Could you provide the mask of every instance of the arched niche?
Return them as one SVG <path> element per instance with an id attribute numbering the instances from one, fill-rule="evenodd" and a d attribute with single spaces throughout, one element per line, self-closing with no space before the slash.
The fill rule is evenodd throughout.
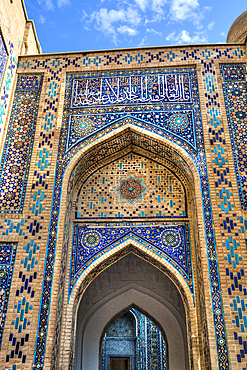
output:
<path id="1" fill-rule="evenodd" d="M 74 354 L 78 352 L 78 343 L 82 343 L 82 337 L 78 337 L 80 331 L 78 325 L 78 317 L 79 302 L 83 301 L 85 292 L 94 279 L 104 270 L 128 253 L 133 253 L 145 259 L 173 281 L 182 297 L 186 318 L 184 322 L 185 330 L 180 333 L 183 340 L 185 366 L 190 369 L 199 364 L 203 366 L 210 363 L 208 344 L 207 326 L 205 310 L 205 300 L 202 274 L 209 272 L 202 269 L 201 260 L 201 252 L 205 253 L 199 242 L 199 233 L 197 211 L 201 206 L 201 199 L 195 189 L 200 187 L 199 176 L 191 159 L 184 151 L 166 140 L 159 140 L 155 135 L 151 137 L 141 129 L 137 131 L 131 127 L 127 126 L 114 134 L 99 140 L 89 148 L 82 151 L 75 156 L 67 168 L 62 186 L 62 194 L 61 215 L 65 215 L 64 219 L 60 217 L 60 226 L 58 236 L 58 243 L 61 247 L 61 258 L 56 260 L 62 267 L 59 282 L 60 294 L 56 311 L 57 316 L 54 333 L 54 363 L 58 363 L 57 368 L 74 369 Z M 120 243 L 114 250 L 103 253 L 96 261 L 91 261 L 86 270 L 81 270 L 74 282 L 72 289 L 69 285 L 70 279 L 70 272 L 73 238 L 73 226 L 76 221 L 76 209 L 78 196 L 85 182 L 99 170 L 109 164 L 131 153 L 142 156 L 162 166 L 172 173 L 181 183 L 186 201 L 186 220 L 190 225 L 191 247 L 191 259 L 193 263 L 193 293 L 182 275 L 165 259 L 160 258 L 147 248 L 143 248 L 141 244 L 133 240 Z M 85 222 L 95 222 L 92 217 Z M 159 222 L 159 216 L 154 220 Z M 201 227 L 199 231 L 203 234 Z M 70 346 L 67 345 L 70 339 Z M 66 337 L 66 342 L 62 341 Z"/>
<path id="2" fill-rule="evenodd" d="M 170 370 L 174 370 L 178 369 L 185 370 L 189 370 L 186 315 L 183 302 L 179 292 L 174 284 L 166 275 L 150 264 L 131 253 L 116 262 L 100 274 L 90 285 L 85 292 L 78 307 L 76 337 L 75 362 L 75 370 L 85 369 L 90 370 L 100 368 L 100 353 L 102 338 L 102 334 L 112 320 L 129 307 L 136 307 L 147 316 L 157 323 L 166 337 L 167 343 L 168 361 Z M 94 356 L 96 352 L 99 356 Z"/>
<path id="3" fill-rule="evenodd" d="M 100 370 L 104 370 L 108 369 L 112 359 L 116 358 L 121 361 L 123 367 L 131 368 L 129 370 L 134 370 L 144 368 L 147 363 L 150 368 L 157 368 L 160 370 L 169 370 L 168 357 L 168 348 L 166 336 L 158 323 L 141 310 L 135 306 L 121 312 L 110 321 L 106 326 L 101 336 L 100 347 Z M 114 365 L 117 366 L 118 362 Z"/>

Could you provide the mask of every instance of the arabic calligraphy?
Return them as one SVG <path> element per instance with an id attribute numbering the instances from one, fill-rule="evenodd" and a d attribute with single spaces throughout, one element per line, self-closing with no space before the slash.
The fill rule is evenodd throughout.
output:
<path id="1" fill-rule="evenodd" d="M 189 74 L 185 73 L 183 74 L 160 74 L 120 76 L 107 77 L 87 78 L 73 78 L 71 105 L 72 108 L 79 108 L 84 106 L 88 106 L 116 104 L 134 104 L 138 103 L 142 104 L 146 104 L 182 102 L 191 102 L 190 89 L 190 85 Z"/>

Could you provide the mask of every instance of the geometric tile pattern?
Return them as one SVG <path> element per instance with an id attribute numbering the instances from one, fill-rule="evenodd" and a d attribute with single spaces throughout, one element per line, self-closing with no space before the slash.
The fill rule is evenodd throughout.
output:
<path id="1" fill-rule="evenodd" d="M 3 40 L 1 33 L 0 34 L 0 87 L 2 82 L 3 74 L 4 72 L 7 59 L 7 53 Z"/>
<path id="2" fill-rule="evenodd" d="M 71 265 L 70 288 L 70 293 L 81 274 L 101 255 L 109 251 L 127 240 L 135 240 L 166 260 L 177 269 L 177 270 L 183 277 L 193 293 L 192 271 L 190 254 L 189 233 L 189 224 L 184 224 L 180 225 L 176 224 L 156 224 L 152 225 L 146 224 L 123 224 L 101 225 L 74 225 L 73 246 Z"/>
<path id="3" fill-rule="evenodd" d="M 186 204 L 186 196 L 184 187 L 180 179 L 172 172 L 164 166 L 142 156 L 131 153 L 122 157 L 99 169 L 85 180 L 78 193 L 76 205 L 76 218 L 85 220 L 92 218 L 116 218 L 147 217 L 151 218 L 160 217 L 173 217 L 177 218 L 186 217 L 187 213 Z M 119 194 L 119 187 L 121 188 L 125 184 L 129 184 L 128 188 L 122 188 L 126 192 L 125 196 Z M 139 194 L 133 194 L 135 184 Z M 118 201 L 119 197 L 123 204 L 120 207 Z M 144 185 L 149 183 L 149 189 Z M 146 202 L 142 202 L 143 196 Z M 137 180 L 141 183 L 136 184 Z M 129 192 L 129 188 L 133 190 Z"/>
<path id="4" fill-rule="evenodd" d="M 133 308 L 129 311 L 133 312 L 137 320 L 137 370 L 141 370 L 143 369 L 147 370 L 151 370 L 156 368 L 160 370 L 166 370 L 167 368 L 166 353 L 167 355 L 167 346 L 163 334 L 156 325 L 148 317 Z M 149 351 L 145 351 L 146 347 Z M 146 352 L 146 356 L 143 354 Z"/>
<path id="5" fill-rule="evenodd" d="M 143 186 L 143 179 L 137 179 L 132 176 L 127 177 L 129 178 L 119 180 L 119 186 L 115 189 L 114 189 L 119 195 L 119 200 L 122 201 L 126 201 L 132 204 L 137 200 L 144 200 L 143 195 L 147 188 Z"/>
<path id="6" fill-rule="evenodd" d="M 235 169 L 240 199 L 243 209 L 247 209 L 247 156 L 246 152 L 247 136 L 246 127 L 247 129 L 247 92 L 246 94 L 247 84 L 245 80 L 246 68 L 244 65 L 238 64 L 221 65 L 221 71 L 223 91 L 225 100 L 228 123 L 231 139 L 232 147 L 232 151 L 234 159 Z"/>
<path id="7" fill-rule="evenodd" d="M 228 217 L 233 203 L 227 166 L 227 154 L 224 150 L 224 134 L 222 130 L 222 121 L 220 117 L 219 102 L 214 64 L 222 60 L 231 62 L 235 60 L 240 62 L 245 52 L 243 47 L 236 46 L 226 47 L 219 46 L 210 48 L 194 47 L 187 49 L 172 48 L 171 50 L 141 50 L 130 52 L 122 51 L 113 55 L 108 53 L 90 56 L 80 55 L 70 55 L 59 58 L 55 57 L 48 57 L 43 60 L 37 57 L 22 59 L 19 66 L 21 73 L 46 69 L 47 74 L 51 79 L 47 87 L 47 93 L 51 100 L 46 103 L 44 110 L 46 114 L 42 123 L 42 131 L 39 144 L 46 149 L 54 142 L 54 126 L 56 122 L 56 111 L 58 104 L 55 100 L 60 88 L 60 72 L 68 67 L 89 69 L 94 68 L 109 68 L 118 66 L 122 68 L 130 68 L 134 62 L 140 66 L 155 66 L 159 63 L 169 65 L 179 62 L 192 63 L 198 63 L 202 68 L 203 86 L 205 90 L 206 107 L 209 119 L 209 132 L 213 153 L 213 160 L 215 167 L 215 172 L 214 176 L 220 190 L 218 194 L 219 206 L 223 208 L 222 232 L 226 237 L 225 249 L 227 258 L 231 267 L 235 269 L 242 263 L 237 255 L 239 246 L 237 236 L 232 237 L 231 231 L 243 233 L 241 229 L 244 225 L 244 221 L 236 216 Z M 239 276 L 235 270 L 226 273 L 230 283 L 240 283 L 243 270 Z M 228 355 L 218 347 L 220 369 L 227 368 L 227 361 L 222 357 Z M 4 232 L 13 232 L 13 224 L 19 227 L 15 220 L 10 220 L 10 224 L 6 224 Z M 37 220 L 31 212 L 31 220 L 26 224 L 31 233 L 34 229 L 33 222 Z M 33 187 L 40 189 L 45 180 L 33 182 Z M 170 135 L 169 139 L 184 148 L 184 144 Z M 215 257 L 215 250 L 208 248 L 209 259 Z M 45 204 L 44 194 L 39 195 L 37 189 L 37 197 L 40 197 L 40 203 Z M 236 346 L 241 348 L 244 342 L 237 338 Z M 41 230 L 37 229 L 37 237 L 43 238 Z M 65 130 L 63 139 L 66 144 L 67 131 Z M 205 226 L 210 221 L 206 213 Z M 41 348 L 44 356 L 45 345 Z M 198 167 L 199 171 L 203 170 L 199 163 Z M 225 181 L 229 181 L 229 187 L 225 185 Z M 35 368 L 39 366 L 38 362 L 35 362 Z M 37 172 L 38 181 L 41 175 Z M 147 124 L 142 122 L 144 129 Z M 204 228 L 209 232 L 208 226 Z M 60 169 L 61 163 L 57 163 Z M 224 204 L 226 198 L 228 204 Z M 205 209 L 205 213 L 211 210 Z M 241 355 L 241 360 L 245 357 Z"/>
<path id="8" fill-rule="evenodd" d="M 243 241 L 247 228 L 246 220 L 241 213 L 241 209 L 239 203 L 243 205 L 243 201 L 240 202 L 235 196 L 232 181 L 233 177 L 230 170 L 230 163 L 234 154 L 232 150 L 228 150 L 225 145 L 227 138 L 224 131 L 221 109 L 221 100 L 218 92 L 219 88 L 216 76 L 216 69 L 211 60 L 203 72 L 204 80 L 204 85 L 209 128 L 208 131 L 210 140 L 216 195 L 215 201 L 218 208 L 216 215 L 220 221 L 220 228 L 217 236 L 219 248 L 221 245 L 226 265 L 224 278 L 227 282 L 226 287 L 231 306 L 226 308 L 230 311 L 231 322 L 234 333 L 229 335 L 229 339 L 235 342 L 237 350 L 237 363 L 243 362 L 244 366 L 243 370 L 247 367 L 246 359 L 247 349 L 246 345 L 247 341 L 247 323 L 245 314 L 247 302 L 246 298 L 247 292 L 242 283 L 242 279 L 245 279 L 246 270 L 242 257 L 246 251 L 245 243 Z M 224 75 L 225 83 L 225 88 L 228 83 L 227 79 L 231 79 L 234 85 L 238 78 L 242 79 L 244 70 L 243 65 L 239 64 L 240 73 L 237 72 L 235 64 L 230 64 L 236 57 L 227 55 L 229 60 L 224 59 L 223 63 L 227 62 L 228 68 L 226 66 Z M 229 128 L 231 140 L 232 148 L 235 146 L 231 128 Z M 241 190 L 237 189 L 240 194 L 241 201 Z M 235 70 L 236 74 L 231 72 Z M 229 126 L 229 117 L 228 119 L 228 128 Z M 218 359 L 221 360 L 221 355 Z"/>
<path id="9" fill-rule="evenodd" d="M 135 118 L 141 127 L 144 123 L 151 125 L 153 129 L 159 133 L 171 133 L 176 137 L 180 138 L 192 148 L 196 150 L 195 126 L 200 114 L 195 103 L 198 98 L 198 93 L 195 81 L 195 68 L 187 68 L 186 70 L 178 69 L 155 70 L 121 71 L 121 73 L 105 72 L 104 77 L 98 73 L 76 75 L 72 74 L 67 76 L 65 97 L 64 114 L 63 122 L 69 127 L 66 142 L 66 152 L 72 149 L 75 145 L 91 135 L 115 124 L 127 117 Z"/>
<path id="10" fill-rule="evenodd" d="M 1 351 L 2 338 L 3 334 L 6 315 L 7 311 L 9 295 L 14 267 L 16 252 L 17 244 L 1 243 L 0 246 L 0 349 Z"/>
<path id="11" fill-rule="evenodd" d="M 5 142 L 1 164 L 0 181 L 1 190 L 0 199 L 0 213 L 21 213 L 23 208 L 26 188 L 34 138 L 40 93 L 42 85 L 42 75 L 19 75 L 10 120 L 7 135 Z"/>
<path id="12" fill-rule="evenodd" d="M 6 72 L 4 73 L 5 77 L 3 81 L 3 75 L 2 73 L 1 80 L 1 85 L 0 110 L 0 136 L 1 138 L 4 132 L 4 127 L 10 99 L 10 95 L 12 88 L 12 84 L 14 80 L 16 65 L 17 67 L 17 59 L 14 52 L 14 47 L 13 43 L 9 40 L 9 57 L 7 58 L 5 68 Z M 5 55 L 4 51 L 2 50 L 3 51 L 3 55 Z"/>
<path id="13" fill-rule="evenodd" d="M 183 71 L 190 73 L 191 77 L 191 88 L 192 106 L 196 128 L 195 132 L 197 144 L 197 151 L 185 141 L 182 132 L 179 138 L 175 135 L 169 134 L 164 131 L 156 129 L 151 125 L 130 118 L 131 123 L 164 137 L 185 149 L 194 161 L 197 168 L 200 174 L 202 197 L 204 212 L 205 230 L 207 238 L 207 249 L 210 275 L 210 279 L 213 311 L 215 323 L 215 330 L 220 369 L 228 369 L 228 357 L 224 318 L 222 307 L 215 240 L 213 227 L 208 178 L 206 163 L 200 105 L 197 77 L 194 69 L 187 68 Z M 61 187 L 61 181 L 65 169 L 71 158 L 82 148 L 93 142 L 97 137 L 101 137 L 106 133 L 112 132 L 117 128 L 121 126 L 121 122 L 105 128 L 93 135 L 86 137 L 84 141 L 78 141 L 78 143 L 71 151 L 66 151 L 67 140 L 68 120 L 67 110 L 71 100 L 69 95 L 71 90 L 67 89 L 65 93 L 65 97 L 63 123 L 61 131 L 53 202 L 52 215 L 51 219 L 46 261 L 44 285 L 42 298 L 39 322 L 35 359 L 36 368 L 42 367 L 46 339 L 47 329 L 46 323 L 48 319 L 49 309 L 49 305 L 51 294 L 51 284 L 53 273 L 53 268 L 51 268 L 54 258 L 60 199 Z M 147 142 L 152 140 L 145 140 L 146 149 L 152 149 L 152 145 L 147 147 Z M 100 154 L 107 156 L 101 148 Z M 106 109 L 111 110 L 113 106 L 110 106 Z M 173 71 L 170 68 L 169 72 Z M 83 170 L 87 169 L 84 166 Z M 156 142 L 155 146 L 158 146 Z"/>

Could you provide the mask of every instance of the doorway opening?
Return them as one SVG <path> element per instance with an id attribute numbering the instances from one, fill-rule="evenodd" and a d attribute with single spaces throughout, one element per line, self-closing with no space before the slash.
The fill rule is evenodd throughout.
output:
<path id="1" fill-rule="evenodd" d="M 128 356 L 127 358 L 123 357 L 111 357 L 110 360 L 110 370 L 130 370 L 130 359 Z"/>
<path id="2" fill-rule="evenodd" d="M 165 370 L 167 369 L 166 358 L 166 341 L 161 331 L 155 323 L 148 317 L 134 308 L 132 308 L 113 320 L 107 327 L 104 333 L 101 348 L 101 370 L 121 370 L 154 369 Z"/>

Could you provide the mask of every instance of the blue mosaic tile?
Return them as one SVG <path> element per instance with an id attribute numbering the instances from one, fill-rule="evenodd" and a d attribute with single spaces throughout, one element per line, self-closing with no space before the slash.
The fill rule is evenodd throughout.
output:
<path id="1" fill-rule="evenodd" d="M 37 76 L 33 75 L 27 76 L 21 74 L 18 78 L 16 90 L 9 125 L 1 162 L 0 181 L 1 190 L 0 197 L 0 213 L 21 213 L 23 208 L 29 169 L 32 151 L 39 102 L 39 98 L 42 84 L 42 75 Z"/>
<path id="2" fill-rule="evenodd" d="M 103 117 L 110 112 L 115 112 L 118 108 L 116 104 L 111 104 L 97 108 L 89 106 L 77 108 L 71 107 L 72 98 L 70 89 L 66 85 L 64 110 L 57 165 L 52 214 L 46 260 L 45 277 L 43 287 L 43 292 L 48 292 L 42 298 L 34 363 L 34 368 L 39 369 L 43 366 L 44 352 L 41 348 L 45 348 L 47 328 L 45 324 L 48 317 L 53 271 L 52 267 L 54 259 L 59 209 L 60 199 L 61 183 L 65 169 L 73 156 L 81 149 L 94 142 L 96 138 L 100 137 L 128 123 L 145 129 L 168 139 L 187 151 L 194 162 L 200 175 L 203 205 L 210 277 L 211 292 L 216 334 L 220 368 L 225 370 L 229 367 L 225 328 L 222 306 L 214 232 L 212 222 L 208 180 L 205 154 L 198 88 L 195 68 L 186 68 L 184 69 L 167 69 L 166 73 L 175 75 L 180 72 L 188 73 L 191 79 L 190 90 L 191 104 L 190 108 L 193 112 L 194 135 L 196 135 L 196 146 L 191 145 L 191 139 L 187 134 L 187 130 L 180 131 L 178 136 L 175 132 L 163 130 L 162 125 L 156 128 L 153 124 L 126 116 L 115 124 L 104 127 L 90 135 L 85 135 L 84 139 L 76 137 L 72 151 L 68 149 L 68 129 L 70 121 L 69 113 L 78 114 L 92 114 L 94 109 L 103 109 L 99 112 Z M 170 152 L 169 148 L 149 138 L 144 138 L 131 132 L 121 136 L 125 138 L 121 141 L 119 137 L 109 141 L 106 145 L 102 145 L 100 149 L 86 155 L 80 162 L 75 171 L 84 171 L 92 165 L 106 157 L 115 150 L 121 150 L 129 142 L 162 156 Z M 177 129 L 177 125 L 188 125 L 189 119 L 185 117 L 185 112 L 188 108 L 187 103 L 180 102 L 174 106 L 177 110 L 177 116 L 168 119 Z M 75 131 L 87 129 L 87 124 L 92 128 L 90 121 L 75 121 Z M 162 104 L 144 104 L 142 109 L 157 110 Z M 172 109 L 172 103 L 162 102 L 164 109 Z M 183 163 L 177 154 L 176 165 Z M 126 111 L 134 108 L 131 104 L 126 107 Z M 187 173 L 188 166 L 184 164 L 184 168 Z M 94 77 L 103 75 L 94 73 Z M 78 74 L 73 76 L 78 79 Z M 68 79 L 73 77 L 69 74 Z"/>
<path id="3" fill-rule="evenodd" d="M 7 53 L 2 36 L 0 33 L 0 87 L 2 82 L 2 81 L 7 59 Z"/>
<path id="4" fill-rule="evenodd" d="M 221 65 L 222 83 L 227 115 L 232 147 L 232 149 L 234 160 L 235 170 L 238 186 L 239 196 L 243 209 L 247 209 L 247 177 L 246 173 L 247 163 L 246 147 L 247 139 L 246 129 L 247 121 L 247 105 L 246 101 L 247 95 L 246 91 L 247 85 L 245 81 L 245 66 L 240 64 L 233 64 L 231 65 Z"/>
<path id="5" fill-rule="evenodd" d="M 71 117 L 66 116 L 66 110 L 64 110 L 63 123 L 58 157 L 56 187 L 54 195 L 54 200 L 59 202 L 53 208 L 53 217 L 50 230 L 50 240 L 48 245 L 47 266 L 51 264 L 54 257 L 56 235 L 57 215 L 59 211 L 59 203 L 60 199 L 59 192 L 64 171 L 71 158 L 81 149 L 92 143 L 95 139 L 102 136 L 127 123 L 141 127 L 168 139 L 187 151 L 193 160 L 200 174 L 204 212 L 211 289 L 213 307 L 220 369 L 229 369 L 228 356 L 221 299 L 216 251 L 211 215 L 211 209 L 204 146 L 200 113 L 199 95 L 195 95 L 193 90 L 190 95 L 194 97 L 192 110 L 194 114 L 193 121 L 196 146 L 186 135 L 161 128 L 155 127 L 154 116 L 149 122 L 133 117 L 133 105 L 128 105 L 126 111 L 132 112 L 130 118 L 123 117 L 112 125 L 98 129 L 95 124 L 96 131 L 86 131 L 88 126 L 91 130 L 93 119 L 89 118 L 89 112 L 91 114 L 99 108 L 87 106 L 79 108 L 73 118 L 72 113 L 76 108 L 67 107 Z M 224 140 L 221 135 L 222 132 L 218 99 L 211 96 L 217 89 L 215 82 L 213 64 L 215 60 L 221 57 L 231 60 L 243 57 L 244 51 L 240 48 L 228 48 L 221 50 L 216 48 L 211 50 L 194 49 L 189 51 L 183 50 L 178 51 L 180 60 L 202 59 L 203 68 L 202 75 L 206 77 L 207 97 L 208 101 L 206 105 L 211 116 L 212 134 L 212 145 L 222 139 L 222 145 L 216 148 L 215 164 L 225 170 L 227 166 L 227 157 L 224 152 Z M 178 56 L 166 55 L 162 52 L 154 55 L 150 52 L 143 52 L 138 56 L 122 55 L 112 58 L 107 54 L 101 58 L 63 58 L 63 62 L 55 61 L 33 61 L 23 64 L 23 68 L 49 67 L 49 63 L 55 68 L 65 68 L 71 63 L 75 68 L 80 67 L 83 63 L 109 65 L 113 63 L 130 64 L 132 60 L 144 60 L 148 63 L 154 60 L 164 61 L 167 57 L 171 59 Z M 166 116 L 166 122 L 181 122 L 190 122 L 185 108 L 181 111 L 176 111 L 176 117 Z M 237 224 L 231 219 L 226 219 L 222 224 L 227 233 L 233 231 Z M 224 211 L 231 212 L 233 205 L 230 201 L 231 194 L 223 196 Z M 97 113 L 107 117 L 111 112 L 116 112 L 114 103 L 108 106 L 100 107 L 103 111 Z M 43 291 L 50 290 L 50 282 L 52 278 L 52 271 L 47 271 L 47 280 L 44 284 Z M 50 297 L 46 297 L 47 307 L 41 309 L 40 322 L 47 316 Z M 93 155 L 87 163 L 86 157 L 79 165 L 85 170 L 93 164 Z M 40 351 L 40 355 L 35 357 L 35 366 L 42 367 L 44 352 Z M 50 111 L 44 129 L 50 130 L 53 126 Z M 142 104 L 144 112 L 147 105 L 150 112 L 154 110 L 156 105 Z M 42 333 L 41 338 L 45 338 L 47 332 L 40 325 L 38 333 Z M 39 349 L 45 350 L 45 339 L 41 342 L 38 338 Z M 51 68 L 52 78 L 60 79 Z M 163 112 L 167 112 L 168 103 L 164 103 Z M 68 99 L 65 103 L 70 101 L 70 92 L 66 90 Z M 169 69 L 175 73 L 179 69 Z M 68 142 L 72 136 L 74 141 Z M 152 144 L 154 146 L 158 149 L 158 144 Z M 134 144 L 141 140 L 137 138 Z M 54 112 L 57 108 L 51 107 Z M 68 135 L 68 126 L 71 131 Z M 77 166 L 78 172 L 82 169 Z M 226 181 L 228 176 L 224 175 Z M 198 86 L 196 82 L 194 87 Z M 107 149 L 111 150 L 109 145 Z M 195 76 L 194 81 L 197 81 Z"/>
<path id="6" fill-rule="evenodd" d="M 111 72 L 74 75 L 68 75 L 66 84 L 64 118 L 68 127 L 68 135 L 66 141 L 66 147 L 67 151 L 86 138 L 103 129 L 114 125 L 119 126 L 125 117 L 135 119 L 136 124 L 143 127 L 145 123 L 155 129 L 158 134 L 162 134 L 163 131 L 183 140 L 195 150 L 197 146 L 195 131 L 196 120 L 200 118 L 197 108 L 198 90 L 195 80 L 195 68 L 185 70 L 148 70 L 115 73 Z M 107 105 L 111 106 L 110 113 Z"/>
<path id="7" fill-rule="evenodd" d="M 111 325 L 107 331 L 102 342 L 101 359 L 101 366 L 102 370 L 107 370 L 110 366 L 110 357 L 126 357 L 130 358 L 130 370 L 150 370 L 157 368 L 160 370 L 167 370 L 166 361 L 166 344 L 162 334 L 158 327 L 147 317 L 136 309 L 132 308 L 131 310 L 117 319 Z M 133 316 L 134 322 L 131 321 L 130 315 Z"/>
<path id="8" fill-rule="evenodd" d="M 11 85 L 14 78 L 14 73 L 16 66 L 16 61 L 17 59 L 14 52 L 14 46 L 12 42 L 9 42 L 9 59 L 6 76 L 4 80 L 2 80 L 2 91 L 0 107 L 0 125 L 3 125 L 5 120 L 5 116 L 6 116 L 10 92 L 11 90 Z M 2 127 L 0 127 L 0 132 L 2 132 Z M 3 76 L 2 74 L 1 79 Z"/>
<path id="9" fill-rule="evenodd" d="M 4 328 L 7 310 L 9 296 L 12 278 L 14 267 L 16 252 L 17 244 L 1 243 L 0 246 L 0 348 L 1 350 L 2 339 Z"/>
<path id="10" fill-rule="evenodd" d="M 171 225 L 167 224 L 152 225 L 144 224 L 140 225 L 130 224 L 123 225 L 119 224 L 112 226 L 106 224 L 102 226 L 96 225 L 95 227 L 87 225 L 82 226 L 74 225 L 73 248 L 71 264 L 70 289 L 70 293 L 82 273 L 101 255 L 113 249 L 119 244 L 132 239 L 145 246 L 158 255 L 163 257 L 175 267 L 181 274 L 187 283 L 193 293 L 192 270 L 190 252 L 189 224 L 180 225 L 176 224 Z"/>

